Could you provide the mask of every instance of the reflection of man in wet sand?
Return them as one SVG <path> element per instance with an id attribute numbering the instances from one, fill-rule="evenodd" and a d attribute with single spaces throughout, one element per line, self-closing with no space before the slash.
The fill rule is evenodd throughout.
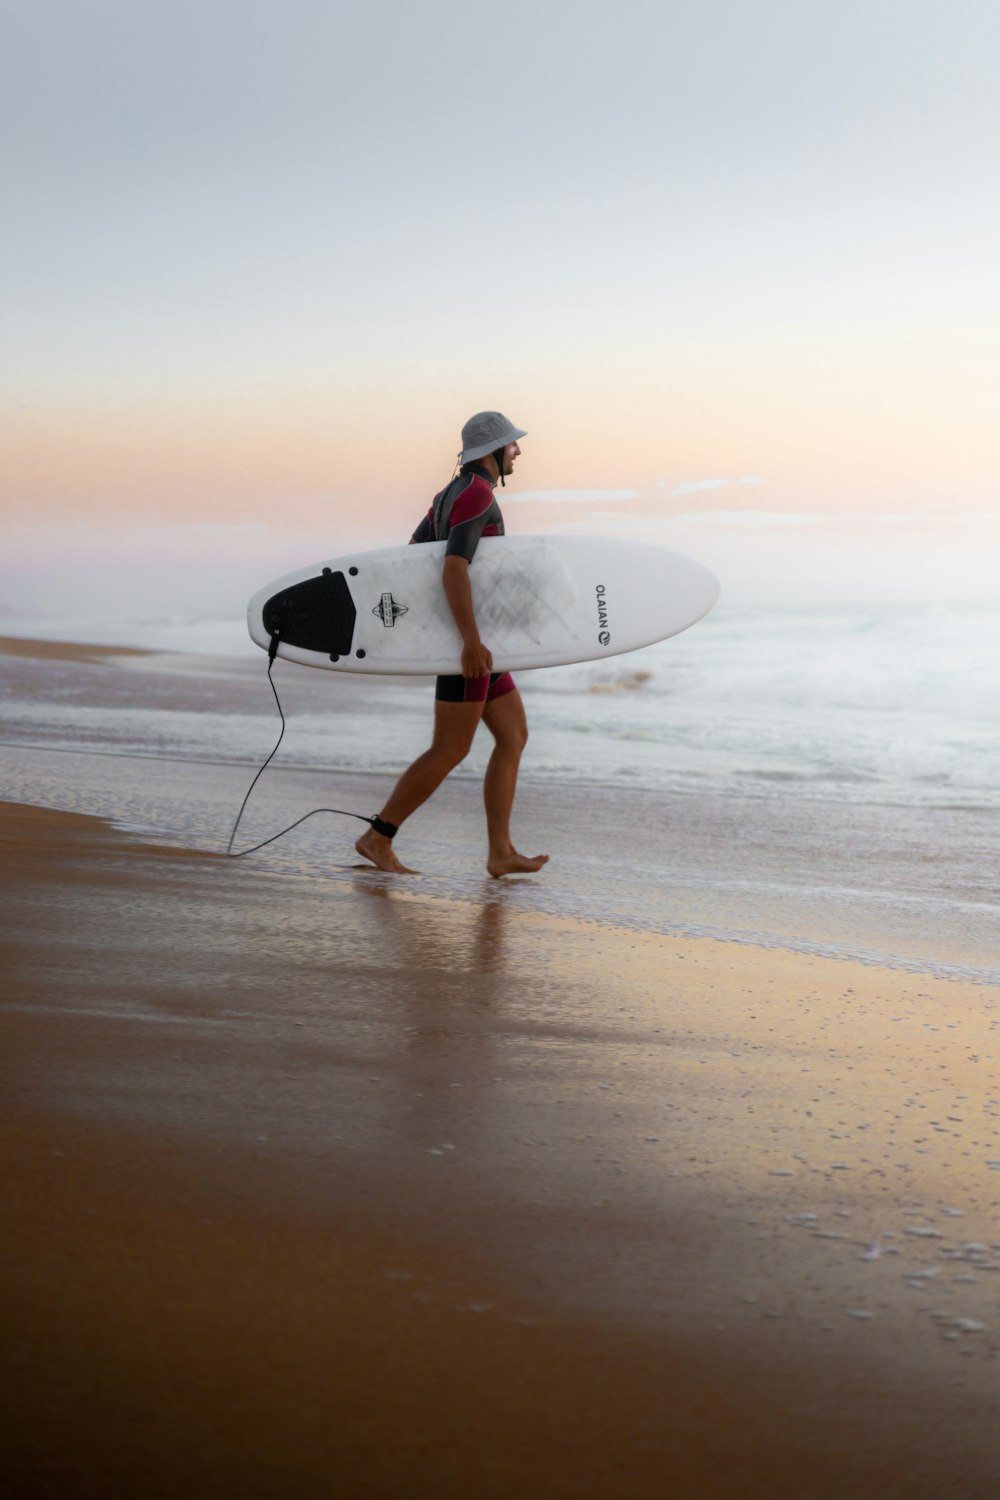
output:
<path id="1" fill-rule="evenodd" d="M 528 736 L 523 701 L 509 672 L 493 673 L 491 652 L 481 640 L 474 610 L 469 570 L 480 537 L 504 534 L 503 520 L 494 492 L 498 480 L 503 484 L 521 450 L 517 439 L 526 435 L 498 412 L 481 412 L 463 427 L 459 474 L 438 494 L 411 539 L 412 543 L 447 540 L 443 574 L 443 588 L 463 641 L 460 675 L 437 677 L 433 744 L 403 774 L 378 817 L 356 843 L 357 851 L 381 870 L 412 874 L 399 860 L 391 844 L 399 827 L 436 789 L 469 752 L 479 721 L 483 721 L 496 741 L 483 781 L 489 845 L 487 869 L 494 876 L 538 871 L 549 855 L 523 856 L 513 846 L 509 828 L 519 763 Z"/>

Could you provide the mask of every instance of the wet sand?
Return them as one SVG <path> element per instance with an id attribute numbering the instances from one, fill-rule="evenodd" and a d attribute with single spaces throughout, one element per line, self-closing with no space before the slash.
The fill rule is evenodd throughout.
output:
<path id="1" fill-rule="evenodd" d="M 26 637 L 0 636 L 0 655 L 50 661 L 98 663 L 104 659 L 147 656 L 153 654 L 141 648 L 46 640 Z"/>
<path id="2" fill-rule="evenodd" d="M 25 1496 L 758 1496 L 984 1496 L 1000 1486 L 996 1390 L 1000 1334 L 1000 1080 L 996 990 L 828 959 L 644 934 L 510 910 L 501 894 L 477 903 L 434 899 L 363 872 L 350 884 L 269 874 L 215 857 L 131 843 L 94 819 L 8 805 L 2 808 L 5 1257 L 5 1463 L 10 1493 Z"/>

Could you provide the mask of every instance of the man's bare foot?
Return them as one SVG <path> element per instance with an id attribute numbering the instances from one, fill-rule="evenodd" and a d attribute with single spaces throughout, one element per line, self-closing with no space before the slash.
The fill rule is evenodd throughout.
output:
<path id="1" fill-rule="evenodd" d="M 393 873 L 419 873 L 402 864 L 393 850 L 391 840 L 371 829 L 360 836 L 355 845 L 356 851 L 380 870 Z"/>
<path id="2" fill-rule="evenodd" d="M 487 862 L 487 869 L 490 875 L 496 878 L 507 875 L 522 873 L 533 873 L 539 871 L 549 859 L 548 854 L 531 857 L 524 856 L 512 849 L 507 855 L 490 855 Z"/>

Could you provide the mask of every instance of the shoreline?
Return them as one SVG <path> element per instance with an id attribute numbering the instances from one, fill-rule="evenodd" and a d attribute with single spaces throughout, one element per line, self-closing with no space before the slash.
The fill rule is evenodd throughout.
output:
<path id="1" fill-rule="evenodd" d="M 103 645 L 95 643 L 73 642 L 54 639 L 0 635 L 0 655 L 49 661 L 72 662 L 98 665 L 107 658 L 141 658 L 159 654 L 152 649 L 117 645 Z"/>
<path id="2" fill-rule="evenodd" d="M 828 959 L 583 924 L 494 901 L 475 908 L 401 891 L 363 873 L 347 884 L 240 868 L 210 854 L 136 843 L 92 818 L 6 804 L 0 807 L 8 994 L 1 1021 L 12 1076 L 2 1132 L 12 1231 L 6 1282 L 14 1331 L 12 1453 L 24 1494 L 107 1495 L 116 1483 L 152 1497 L 187 1493 L 310 1496 L 330 1484 L 346 1495 L 658 1496 L 681 1484 L 704 1497 L 991 1496 L 1000 1477 L 992 1406 L 1000 1328 L 992 1317 L 1000 1138 L 986 1105 L 998 1091 L 992 996 L 983 988 Z"/>
<path id="3" fill-rule="evenodd" d="M 652 755 L 670 769 L 675 753 L 684 758 L 691 725 L 630 694 L 635 724 L 590 719 L 582 698 L 540 692 L 531 713 L 535 731 L 522 770 L 515 836 L 529 841 L 543 828 L 553 876 L 524 902 L 556 913 L 640 928 L 771 944 L 1000 984 L 1000 914 L 995 889 L 996 808 L 925 804 L 929 787 L 917 788 L 917 802 L 855 800 L 809 796 L 808 774 L 765 796 L 739 770 L 708 717 L 703 725 L 706 741 L 719 737 L 725 753 L 709 758 L 693 782 L 685 769 L 674 787 L 646 781 Z M 271 694 L 250 663 L 161 653 L 143 658 L 99 658 L 97 663 L 1 659 L 9 713 L 2 755 L 5 785 L 11 798 L 110 817 L 119 828 L 160 830 L 182 847 L 219 848 L 252 777 L 275 747 L 278 726 Z M 242 829 L 252 845 L 323 804 L 369 812 L 394 782 L 400 766 L 426 748 L 430 691 L 290 667 L 280 689 L 289 724 L 279 754 L 254 792 Z M 426 870 L 425 887 L 459 894 L 470 885 L 482 821 L 471 824 L 488 747 L 482 734 L 467 762 L 406 830 L 407 863 Z M 275 871 L 320 875 L 353 844 L 335 820 L 314 818 L 255 858 Z M 615 774 L 602 781 L 579 779 L 599 767 L 606 751 Z"/>
<path id="4" fill-rule="evenodd" d="M 669 919 L 653 912 L 650 904 L 630 909 L 608 899 L 591 876 L 589 891 L 590 910 L 583 916 L 569 886 L 551 879 L 552 893 L 540 888 L 536 914 L 547 911 L 613 931 L 623 928 L 651 937 L 712 942 L 856 964 L 994 989 L 1000 982 L 1000 965 L 980 940 L 972 962 L 957 956 L 959 945 L 952 942 L 952 953 L 923 954 L 907 949 L 897 934 L 882 948 L 877 921 L 869 924 L 868 942 L 852 947 L 846 931 L 832 939 L 796 932 L 796 911 L 786 930 L 728 921 L 724 907 L 713 921 L 702 920 L 697 885 L 681 891 L 683 902 Z M 203 782 L 214 798 L 228 797 L 210 844 L 201 830 L 156 827 L 148 818 L 95 813 L 132 840 L 140 828 L 157 841 L 150 847 L 222 855 L 234 814 L 259 762 L 201 758 L 125 748 L 119 745 L 52 746 L 23 741 L 6 745 L 11 760 L 31 754 L 52 759 L 47 782 L 39 796 L 25 795 L 22 804 L 58 811 L 77 798 L 65 794 L 73 776 L 61 767 L 75 756 L 102 763 L 119 762 L 134 775 L 136 767 L 149 765 L 150 776 Z M 470 887 L 467 868 L 458 882 L 448 879 L 457 844 L 469 844 L 466 819 L 478 808 L 479 778 L 472 774 L 450 777 L 446 796 L 435 801 L 429 815 L 419 812 L 413 822 L 419 837 L 431 825 L 443 831 L 446 842 L 431 846 L 442 867 L 418 871 L 419 879 L 398 893 L 440 903 L 481 904 L 481 890 Z M 241 827 L 239 839 L 249 844 L 309 810 L 323 794 L 318 782 L 337 777 L 336 800 L 360 806 L 380 801 L 391 781 L 380 771 L 331 772 L 328 767 L 274 767 L 254 798 L 276 796 L 274 818 L 253 835 Z M 350 870 L 342 857 L 326 858 L 319 843 L 307 843 L 299 830 L 295 837 L 253 857 L 252 866 L 260 873 L 316 879 Z M 572 825 L 572 806 L 558 802 L 553 785 L 525 776 L 520 784 L 521 823 L 542 807 L 563 847 L 581 839 Z M 688 792 L 674 792 L 659 798 L 661 811 L 678 816 L 696 801 Z M 353 857 L 353 839 L 346 836 L 336 845 L 338 824 L 315 825 L 339 856 Z M 594 785 L 612 801 L 638 813 L 643 794 Z M 104 772 L 100 782 L 109 789 L 122 784 Z M 787 909 L 794 898 L 790 888 L 778 909 Z M 677 894 L 676 882 L 667 886 L 667 901 Z"/>

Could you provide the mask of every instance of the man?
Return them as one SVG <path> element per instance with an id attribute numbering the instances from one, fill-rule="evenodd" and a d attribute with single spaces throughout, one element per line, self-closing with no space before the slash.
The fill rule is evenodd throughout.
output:
<path id="1" fill-rule="evenodd" d="M 489 846 L 486 868 L 493 877 L 540 870 L 549 855 L 523 856 L 514 848 L 509 830 L 520 758 L 527 739 L 527 724 L 522 699 L 509 672 L 493 673 L 491 652 L 481 639 L 475 615 L 469 571 L 480 537 L 504 534 L 503 519 L 494 492 L 498 481 L 503 485 L 521 451 L 517 440 L 526 435 L 499 412 L 480 412 L 463 426 L 459 474 L 437 495 L 410 542 L 447 541 L 442 586 L 463 641 L 460 675 L 437 677 L 433 745 L 405 771 L 372 827 L 357 840 L 356 851 L 385 872 L 412 873 L 397 857 L 391 844 L 400 825 L 424 802 L 467 755 L 480 721 L 484 722 L 496 741 L 483 782 Z"/>

